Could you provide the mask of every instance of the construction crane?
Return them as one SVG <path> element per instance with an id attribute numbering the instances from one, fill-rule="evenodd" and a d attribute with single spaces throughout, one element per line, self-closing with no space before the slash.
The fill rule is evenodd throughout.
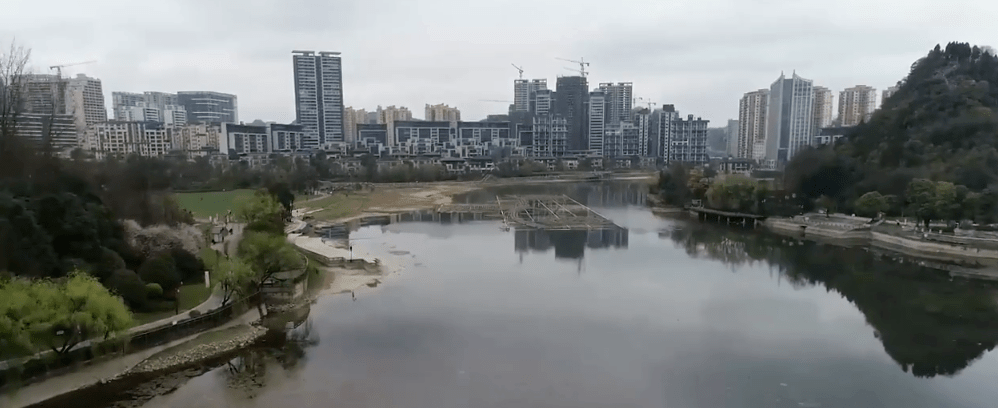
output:
<path id="1" fill-rule="evenodd" d="M 518 70 L 519 74 L 519 79 L 523 79 L 523 75 L 524 69 L 523 71 L 522 67 L 516 66 L 516 65 L 511 63 L 512 66 Z"/>
<path id="2" fill-rule="evenodd" d="M 639 103 L 645 104 L 644 103 L 648 104 L 649 111 L 654 111 L 653 106 L 656 103 L 652 101 L 652 100 L 648 98 L 638 97 L 634 103 L 635 106 Z"/>
<path id="3" fill-rule="evenodd" d="M 80 65 L 88 64 L 97 62 L 96 60 L 93 60 L 89 61 L 81 62 L 66 64 L 50 66 L 49 69 L 53 69 L 57 70 L 57 75 L 61 80 L 62 76 L 61 69 L 65 67 L 75 66 Z"/>
<path id="4" fill-rule="evenodd" d="M 585 78 L 588 72 L 584 69 L 591 63 L 584 61 L 584 57 L 580 58 L 580 60 L 573 60 L 561 58 L 555 58 L 560 60 L 574 63 L 579 64 L 580 68 L 577 72 L 579 72 Z M 571 69 L 575 72 L 577 70 Z"/>

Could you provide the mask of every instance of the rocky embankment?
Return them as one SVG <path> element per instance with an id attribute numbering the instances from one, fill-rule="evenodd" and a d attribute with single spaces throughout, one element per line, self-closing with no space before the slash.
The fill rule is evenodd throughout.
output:
<path id="1" fill-rule="evenodd" d="M 145 373 L 176 369 L 205 361 L 236 350 L 249 346 L 264 335 L 268 329 L 258 326 L 252 325 L 227 339 L 219 341 L 210 341 L 206 343 L 183 348 L 175 351 L 167 350 L 163 353 L 155 355 L 133 367 L 122 375 Z M 191 342 L 198 342 L 197 338 Z"/>

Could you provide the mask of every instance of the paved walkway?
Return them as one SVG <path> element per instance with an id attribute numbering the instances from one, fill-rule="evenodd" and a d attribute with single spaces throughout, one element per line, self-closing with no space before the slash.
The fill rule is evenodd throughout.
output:
<path id="1" fill-rule="evenodd" d="M 69 392 L 93 385 L 105 379 L 109 379 L 125 372 L 156 353 L 191 340 L 202 334 L 253 322 L 260 319 L 259 312 L 255 307 L 251 310 L 223 325 L 169 343 L 126 355 L 86 367 L 76 371 L 55 377 L 21 388 L 13 392 L 0 395 L 0 407 L 9 408 L 19 408 L 32 405 Z"/>

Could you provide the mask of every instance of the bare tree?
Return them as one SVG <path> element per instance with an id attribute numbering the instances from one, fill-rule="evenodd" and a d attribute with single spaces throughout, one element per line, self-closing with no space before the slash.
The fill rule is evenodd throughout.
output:
<path id="1" fill-rule="evenodd" d="M 17 147 L 21 142 L 15 138 L 16 128 L 16 121 L 24 107 L 27 64 L 30 59 L 30 50 L 20 46 L 13 40 L 7 50 L 0 50 L 0 176 L 14 174 L 19 171 L 23 158 L 19 156 Z"/>

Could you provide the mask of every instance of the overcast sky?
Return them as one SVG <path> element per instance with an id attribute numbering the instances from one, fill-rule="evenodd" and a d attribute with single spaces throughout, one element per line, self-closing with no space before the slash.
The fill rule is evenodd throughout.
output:
<path id="1" fill-rule="evenodd" d="M 524 78 L 546 78 L 552 88 L 557 76 L 570 75 L 576 66 L 555 57 L 591 61 L 589 83 L 633 81 L 635 97 L 675 105 L 681 113 L 702 116 L 716 126 L 737 115 L 738 100 L 743 93 L 768 86 L 784 71 L 797 73 L 836 91 L 860 83 L 881 89 L 900 81 L 912 63 L 938 43 L 957 41 L 991 46 L 998 36 L 998 2 L 986 0 L 821 0 L 330 0 L 172 0 L 153 2 L 106 0 L 5 0 L 0 8 L 0 42 L 15 41 L 31 49 L 35 71 L 47 71 L 49 65 L 94 60 L 98 63 L 64 69 L 65 74 L 85 73 L 101 79 L 108 105 L 113 91 L 145 91 L 214 90 L 238 95 L 240 119 L 288 122 L 295 120 L 291 50 L 342 51 L 345 104 L 357 108 L 396 105 L 408 106 L 421 119 L 425 103 L 444 103 L 461 108 L 463 120 L 480 120 L 490 113 L 506 113 L 506 103 L 479 100 L 512 100 L 513 63 L 525 68 Z"/>

